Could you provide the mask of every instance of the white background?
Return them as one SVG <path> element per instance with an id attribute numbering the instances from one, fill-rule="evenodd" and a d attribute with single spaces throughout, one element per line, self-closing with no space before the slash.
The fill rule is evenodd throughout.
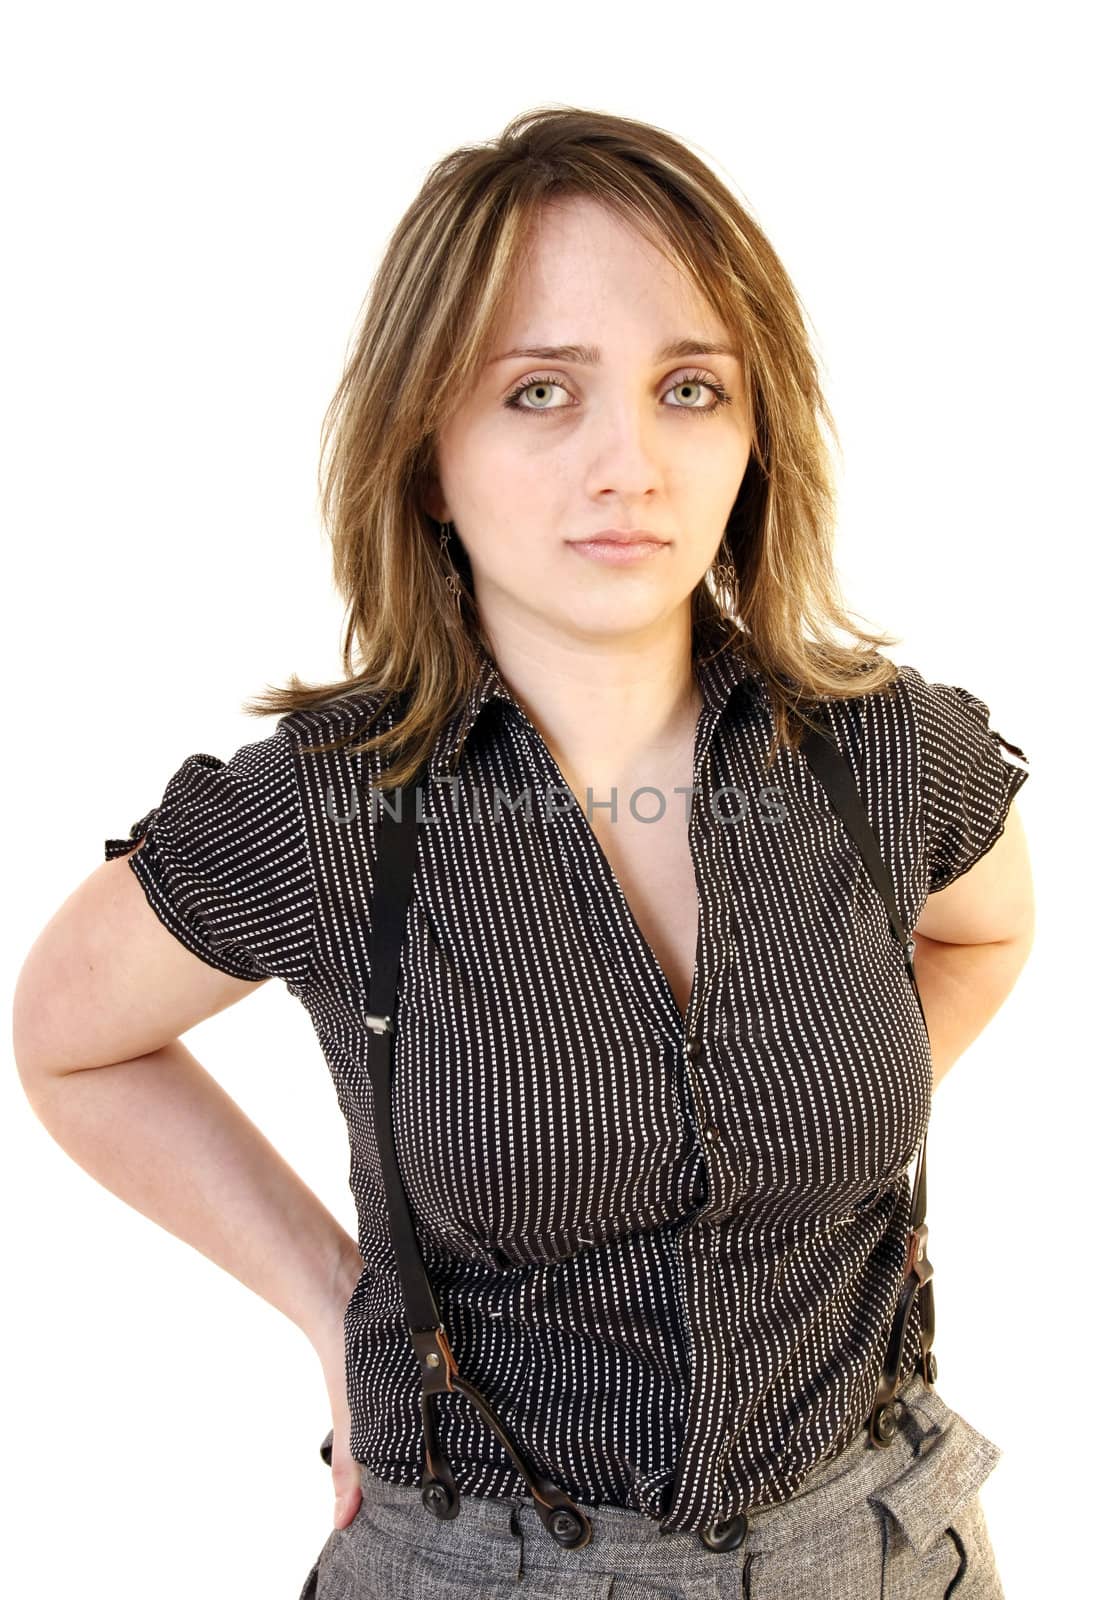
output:
<path id="1" fill-rule="evenodd" d="M 892 657 L 978 694 L 1032 766 L 1019 800 L 1032 846 L 1039 910 L 1037 945 L 1014 994 L 936 1092 L 928 1143 L 941 1394 L 1006 1452 L 982 1493 L 1008 1600 L 1083 1593 L 1099 1513 L 1095 1206 L 1103 1161 L 1095 1009 L 1100 988 L 1098 723 L 1101 371 L 1098 81 L 1084 7 L 697 4 L 649 14 L 638 8 L 267 6 L 39 5 L 8 17 L 4 57 L 3 513 L 6 559 L 6 983 L 47 918 L 150 806 L 188 753 L 230 754 L 274 725 L 239 711 L 265 682 L 337 677 L 340 614 L 315 504 L 319 427 L 376 260 L 431 163 L 457 144 L 493 137 L 512 114 L 551 101 L 657 121 L 704 151 L 767 229 L 805 302 L 845 450 L 838 554 L 846 598 L 858 613 L 902 638 Z M 331 1525 L 331 1479 L 317 1452 L 330 1421 L 320 1367 L 301 1332 L 227 1274 L 92 1181 L 37 1123 L 10 1062 L 3 1083 L 5 1588 L 48 1596 L 295 1596 Z M 307 1013 L 276 983 L 189 1034 L 188 1044 L 355 1235 L 344 1124 Z"/>

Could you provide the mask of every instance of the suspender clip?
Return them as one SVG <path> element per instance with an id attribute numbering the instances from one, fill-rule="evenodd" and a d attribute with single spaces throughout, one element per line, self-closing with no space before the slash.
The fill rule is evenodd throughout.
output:
<path id="1" fill-rule="evenodd" d="M 904 1275 L 906 1279 L 912 1274 L 917 1278 L 919 1287 L 932 1279 L 934 1269 L 927 1253 L 929 1229 L 927 1223 L 922 1223 L 911 1229 L 907 1242 L 907 1255 Z"/>

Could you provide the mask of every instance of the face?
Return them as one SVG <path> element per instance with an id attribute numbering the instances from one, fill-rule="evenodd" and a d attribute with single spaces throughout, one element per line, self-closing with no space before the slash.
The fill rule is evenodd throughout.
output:
<path id="1" fill-rule="evenodd" d="M 546 208 L 535 231 L 532 251 L 491 348 L 492 357 L 436 441 L 440 492 L 427 505 L 433 515 L 453 523 L 470 560 L 479 614 L 493 641 L 525 634 L 576 642 L 645 642 L 690 619 L 690 595 L 714 559 L 747 464 L 752 443 L 739 356 L 703 351 L 703 344 L 731 345 L 727 332 L 692 287 L 643 236 L 593 200 L 576 198 Z M 643 530 L 667 541 L 646 556 L 617 564 L 590 558 L 572 544 L 609 528 Z M 576 352 L 540 357 L 504 354 L 519 347 L 594 346 L 593 364 Z M 691 342 L 675 357 L 663 350 L 676 340 Z"/>

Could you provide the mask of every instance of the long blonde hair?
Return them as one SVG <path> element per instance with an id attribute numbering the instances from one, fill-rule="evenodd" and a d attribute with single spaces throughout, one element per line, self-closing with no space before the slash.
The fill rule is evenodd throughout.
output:
<path id="1" fill-rule="evenodd" d="M 331 541 L 334 581 L 346 605 L 341 681 L 312 687 L 293 674 L 287 687 L 269 687 L 243 707 L 251 715 L 283 714 L 367 691 L 380 696 L 378 710 L 403 696 L 395 725 L 348 748 L 381 750 L 390 786 L 413 781 L 443 724 L 474 687 L 480 667 L 477 640 L 488 646 L 475 605 L 467 557 L 456 551 L 463 592 L 459 613 L 440 554 L 438 526 L 423 508 L 425 493 L 434 483 L 434 442 L 450 397 L 463 395 L 489 358 L 498 315 L 523 264 L 528 235 L 544 203 L 574 195 L 597 199 L 640 230 L 698 289 L 741 349 L 753 439 L 749 462 L 715 560 L 691 595 L 695 652 L 736 647 L 765 683 L 775 720 L 772 760 L 781 743 L 795 748 L 808 707 L 822 698 L 863 695 L 893 682 L 898 668 L 877 647 L 901 641 L 857 627 L 842 605 L 833 559 L 837 496 L 827 436 L 840 448 L 796 292 L 769 240 L 723 181 L 675 135 L 640 121 L 572 107 L 541 107 L 519 114 L 493 141 L 459 148 L 436 163 L 391 237 L 366 299 L 354 344 L 323 424 L 319 483 L 323 521 Z M 731 562 L 736 581 L 718 590 L 717 567 Z M 832 628 L 851 636 L 844 644 L 832 639 Z"/>

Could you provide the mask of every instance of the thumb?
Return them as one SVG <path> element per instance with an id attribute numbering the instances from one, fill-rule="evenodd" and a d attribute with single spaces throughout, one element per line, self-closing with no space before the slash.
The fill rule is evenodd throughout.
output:
<path id="1" fill-rule="evenodd" d="M 355 1490 L 339 1496 L 335 1499 L 334 1514 L 334 1529 L 344 1529 L 355 1519 L 360 1507 L 361 1494 L 359 1487 Z"/>
<path id="2" fill-rule="evenodd" d="M 347 1455 L 340 1463 L 335 1462 L 332 1474 L 335 1494 L 334 1515 L 334 1527 L 338 1529 L 346 1527 L 356 1516 L 362 1500 L 359 1464 Z"/>
<path id="3" fill-rule="evenodd" d="M 356 1516 L 361 1504 L 361 1465 L 351 1454 L 350 1444 L 351 1426 L 349 1409 L 344 1383 L 344 1366 L 328 1369 L 327 1384 L 330 1395 L 333 1425 L 321 1452 L 325 1461 L 330 1465 L 335 1498 L 334 1509 L 334 1529 L 341 1529 L 349 1525 Z"/>

